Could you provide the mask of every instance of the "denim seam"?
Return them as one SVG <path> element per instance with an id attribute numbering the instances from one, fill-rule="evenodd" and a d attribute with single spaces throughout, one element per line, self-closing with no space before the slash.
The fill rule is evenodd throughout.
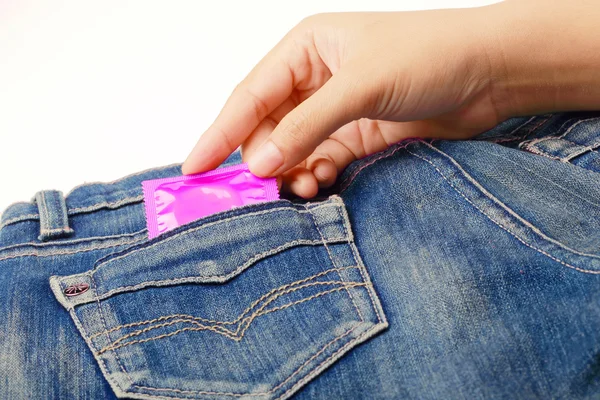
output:
<path id="1" fill-rule="evenodd" d="M 55 233 L 68 231 L 73 232 L 73 231 L 70 227 L 66 226 L 64 226 L 64 227 L 48 229 L 42 229 L 39 231 L 43 234 Z"/>
<path id="2" fill-rule="evenodd" d="M 511 137 L 501 137 L 497 139 L 493 140 L 487 140 L 484 138 L 481 139 L 481 141 L 494 143 L 498 144 L 500 143 L 511 142 L 521 140 L 524 138 L 520 137 L 513 136 Z"/>
<path id="3" fill-rule="evenodd" d="M 359 272 L 362 278 L 363 282 L 367 283 L 366 290 L 369 296 L 371 303 L 376 314 L 378 319 L 378 322 L 381 323 L 382 319 L 375 301 L 371 292 L 374 288 L 370 279 L 368 273 L 355 245 L 354 238 L 352 231 L 348 213 L 345 208 L 337 211 L 342 214 L 342 218 L 344 222 L 344 231 L 349 239 L 349 243 L 353 258 L 355 263 L 358 267 Z"/>
<path id="4" fill-rule="evenodd" d="M 523 123 L 518 126 L 511 131 L 507 134 L 501 134 L 503 133 L 498 134 L 498 135 L 481 138 L 482 141 L 487 141 L 496 142 L 494 139 L 502 140 L 505 139 L 508 141 L 508 139 L 512 140 L 516 140 L 521 139 L 524 135 L 519 136 L 515 136 L 514 134 L 519 131 L 533 121 L 536 117 L 537 116 L 532 116 Z M 487 139 L 491 139 L 492 140 L 487 140 Z"/>
<path id="5" fill-rule="evenodd" d="M 367 273 L 366 268 L 364 264 L 361 259 L 357 260 L 356 254 L 358 253 L 356 247 L 352 242 L 351 249 L 355 262 L 357 262 L 359 266 L 359 271 L 363 280 L 363 281 L 367 283 L 366 289 L 370 299 L 372 305 L 377 317 L 379 323 L 382 323 L 382 318 L 376 305 L 371 291 L 375 289 L 374 288 Z"/>
<path id="6" fill-rule="evenodd" d="M 117 351 L 113 351 L 115 357 L 115 361 L 119 366 L 121 370 L 125 375 L 129 381 L 131 385 L 135 385 L 132 379 L 126 370 L 119 357 Z M 108 331 L 107 330 L 107 326 L 103 311 L 102 312 L 102 307 L 99 300 L 97 300 L 96 303 L 100 317 L 104 330 Z M 93 285 L 94 291 L 97 291 L 97 284 L 94 278 L 95 277 L 91 277 L 91 281 Z M 109 333 L 107 331 L 106 336 L 109 342 L 113 341 L 112 340 Z M 120 390 L 125 391 L 123 388 L 122 389 L 117 381 L 116 383 Z"/>
<path id="7" fill-rule="evenodd" d="M 572 143 L 583 148 L 570 154 L 566 156 L 561 158 L 545 152 L 535 145 L 544 140 L 556 139 L 555 136 L 551 138 L 545 138 L 537 140 L 534 143 L 533 141 L 524 147 L 524 149 L 532 153 L 565 163 L 571 164 L 590 172 L 597 173 L 599 172 L 593 170 L 582 167 L 572 163 L 571 160 L 588 152 L 594 152 L 598 153 L 595 149 L 600 146 L 600 141 L 595 142 L 590 145 L 586 146 L 563 139 L 557 139 L 571 143 Z"/>
<path id="8" fill-rule="evenodd" d="M 560 161 L 560 158 L 545 152 L 537 147 L 536 144 L 540 141 L 536 139 L 538 141 L 533 141 L 529 143 L 523 147 L 525 150 L 535 154 L 550 158 L 551 159 L 555 160 Z"/>
<path id="9" fill-rule="evenodd" d="M 545 136 L 543 137 L 542 137 L 519 143 L 518 147 L 519 149 L 523 149 L 529 146 L 530 144 L 540 142 L 538 141 L 543 140 L 550 137 L 552 138 L 556 138 L 556 136 Z M 578 118 L 572 117 L 574 118 L 569 118 L 564 122 L 561 125 L 556 131 L 556 132 L 560 132 L 563 128 L 573 121 L 577 119 Z M 523 139 L 531 133 L 532 132 L 528 132 L 522 139 Z M 550 119 L 552 115 L 550 115 L 550 117 L 543 121 L 545 122 Z M 563 135 L 562 134 L 557 137 L 562 137 Z"/>
<path id="10" fill-rule="evenodd" d="M 329 269 L 303 279 L 292 282 L 275 289 L 273 289 L 256 300 L 242 312 L 242 316 L 246 314 L 261 301 L 280 290 L 310 281 L 327 274 L 331 273 L 335 269 Z M 119 325 L 108 330 L 109 333 L 120 329 L 150 324 L 173 318 L 182 318 L 193 319 L 198 318 L 191 315 L 185 314 L 173 314 L 169 315 L 165 315 L 152 319 L 138 322 Z M 103 331 L 104 332 L 99 332 L 89 336 L 90 340 L 107 333 Z M 220 322 L 216 320 L 200 319 L 205 322 L 214 323 Z M 349 269 L 358 269 L 358 266 L 343 267 L 344 270 Z M 234 324 L 238 322 L 238 320 L 229 322 L 225 322 L 222 324 Z"/>
<path id="11" fill-rule="evenodd" d="M 194 320 L 182 318 L 160 324 L 152 325 L 143 329 L 132 332 L 117 339 L 97 352 L 98 356 L 99 355 L 109 350 L 113 350 L 135 344 L 143 343 L 170 337 L 185 331 L 210 330 L 215 332 L 235 341 L 239 341 L 244 337 L 245 333 L 249 328 L 253 320 L 260 316 L 276 311 L 328 294 L 344 289 L 345 285 L 356 286 L 364 286 L 365 284 L 358 282 L 348 283 L 337 281 L 329 282 L 315 282 L 297 287 L 291 288 L 272 297 L 256 311 L 249 316 L 242 319 L 237 322 L 242 322 L 234 332 L 222 326 L 228 321 L 222 322 L 217 321 L 216 326 L 208 326 L 196 321 L 197 317 Z M 285 294 L 320 284 L 327 285 L 332 285 L 342 283 L 341 287 L 321 292 L 294 302 L 286 304 L 280 307 L 276 307 L 272 309 L 264 310 L 269 304 Z M 198 325 L 201 328 L 185 328 L 150 338 L 125 342 L 122 341 L 159 328 L 173 325 L 181 322 L 186 322 L 194 325 Z"/>
<path id="12" fill-rule="evenodd" d="M 287 210 L 293 211 L 297 213 L 307 213 L 310 211 L 302 211 L 292 207 L 279 207 L 277 208 L 271 209 L 250 213 L 243 214 L 228 218 L 218 220 L 196 227 L 184 230 L 178 233 L 160 240 L 146 246 L 142 246 L 134 250 L 125 252 L 125 253 L 113 258 L 110 258 L 96 265 L 90 273 L 93 274 L 104 265 L 110 262 L 118 260 L 136 253 L 143 250 L 152 248 L 156 246 L 173 240 L 183 235 L 188 235 L 206 228 L 238 219 L 272 213 L 273 212 Z M 322 207 L 339 207 L 339 204 L 330 203 L 319 206 Z"/>
<path id="13" fill-rule="evenodd" d="M 549 114 L 544 117 L 535 125 L 526 132 L 521 138 L 521 139 L 525 139 L 526 137 L 539 130 L 545 123 L 551 119 L 553 115 Z"/>
<path id="14" fill-rule="evenodd" d="M 131 240 L 112 243 L 108 245 L 93 246 L 86 249 L 76 250 L 70 250 L 60 251 L 42 254 L 38 252 L 30 253 L 26 253 L 8 256 L 0 257 L 0 261 L 17 258 L 33 256 L 38 257 L 46 257 L 58 255 L 68 255 L 75 254 L 92 251 L 94 250 L 105 249 L 113 247 L 117 247 L 122 245 L 133 244 L 143 241 L 146 238 L 139 238 Z"/>
<path id="15" fill-rule="evenodd" d="M 314 282 L 303 287 L 294 287 L 276 295 L 249 316 L 242 319 L 240 324 L 234 333 L 220 325 L 212 326 L 208 326 L 195 321 L 180 319 L 157 325 L 148 327 L 128 334 L 114 341 L 102 349 L 98 350 L 97 354 L 100 355 L 107 351 L 111 351 L 132 345 L 168 338 L 184 332 L 202 331 L 209 330 L 222 335 L 234 341 L 238 342 L 242 340 L 254 320 L 258 317 L 308 301 L 321 296 L 343 290 L 348 287 L 365 286 L 365 283 L 355 282 L 354 283 L 333 281 L 331 282 Z M 340 287 L 315 294 L 285 305 L 264 311 L 267 306 L 278 298 L 294 291 L 319 284 L 330 285 L 334 283 L 343 283 Z M 181 322 L 185 322 L 198 326 L 197 328 L 189 327 L 183 328 L 164 334 L 149 338 L 123 342 L 123 340 L 137 336 L 155 329 L 173 325 Z"/>
<path id="16" fill-rule="evenodd" d="M 47 206 L 45 192 L 41 192 L 40 194 L 41 200 L 42 201 L 38 202 L 38 206 L 41 206 L 40 211 L 39 209 L 41 231 L 45 230 L 44 229 L 43 225 L 47 225 L 49 218 L 49 211 Z"/>
<path id="17" fill-rule="evenodd" d="M 598 140 L 589 145 L 585 146 L 582 146 L 583 148 L 576 151 L 562 158 L 561 161 L 565 162 L 569 162 L 575 158 L 584 154 L 588 152 L 596 152 L 598 151 L 594 150 L 600 146 L 600 140 Z"/>
<path id="18" fill-rule="evenodd" d="M 348 234 L 348 230 L 346 226 L 346 221 L 343 216 L 341 211 L 341 207 L 336 210 L 340 219 L 342 222 L 343 236 L 348 238 L 348 244 L 351 248 L 350 244 L 352 239 L 351 235 Z M 353 297 L 350 292 L 350 289 L 348 289 L 347 292 L 350 297 L 355 308 L 362 322 L 364 322 L 364 318 L 362 314 L 359 310 L 354 301 Z M 353 254 L 354 265 L 359 265 L 356 259 Z M 341 275 L 338 270 L 338 275 L 342 281 L 343 279 Z M 361 273 L 363 279 L 363 283 L 365 280 Z M 322 233 L 319 231 L 320 235 Z"/>
<path id="19" fill-rule="evenodd" d="M 0 248 L 0 253 L 21 247 L 31 247 L 38 248 L 42 249 L 46 247 L 51 247 L 58 246 L 62 247 L 70 245 L 79 244 L 88 242 L 99 241 L 107 241 L 120 238 L 127 237 L 133 237 L 138 236 L 146 232 L 146 229 L 144 229 L 139 231 L 131 233 L 117 235 L 105 236 L 101 236 L 85 238 L 48 243 L 29 242 L 12 245 Z"/>
<path id="20" fill-rule="evenodd" d="M 38 214 L 26 214 L 18 217 L 15 217 L 7 220 L 0 224 L 0 229 L 1 229 L 7 226 L 21 221 L 39 219 L 40 215 Z"/>
<path id="21" fill-rule="evenodd" d="M 312 370 L 316 370 L 328 363 L 338 355 L 342 353 L 348 349 L 346 348 L 352 347 L 358 343 L 374 334 L 380 327 L 379 325 L 375 325 L 352 340 L 347 343 L 328 357 L 316 367 Z M 300 380 L 293 386 L 276 399 L 274 400 L 280 400 L 284 398 L 289 393 L 299 388 L 308 382 L 313 377 L 306 376 Z M 352 329 L 353 331 L 356 327 Z"/>
<path id="22" fill-rule="evenodd" d="M 305 366 L 321 354 L 327 350 L 327 348 L 337 341 L 348 335 L 360 326 L 360 323 L 340 335 L 334 338 L 316 353 L 307 360 L 286 379 L 275 387 L 266 392 L 244 393 L 221 392 L 203 391 L 183 391 L 178 389 L 162 388 L 156 388 L 144 386 L 135 386 L 141 389 L 164 391 L 172 391 L 180 393 L 186 393 L 204 395 L 221 395 L 238 397 L 247 396 L 264 396 L 275 392 L 284 385 L 303 369 Z M 339 350 L 333 353 L 333 355 L 337 354 L 341 349 L 345 349 L 350 344 L 354 344 L 360 338 L 373 329 L 373 328 L 352 340 Z M 328 357 L 325 361 L 318 366 L 310 370 L 313 370 L 319 367 L 332 357 Z M 166 397 L 185 400 L 187 398 L 181 398 L 170 396 Z"/>
<path id="23" fill-rule="evenodd" d="M 564 133 L 557 137 L 558 139 L 562 139 L 563 138 L 567 135 L 576 127 L 581 124 L 585 122 L 595 121 L 596 120 L 600 120 L 600 117 L 592 117 L 594 118 L 582 119 L 584 120 L 579 120 L 569 127 Z"/>
<path id="24" fill-rule="evenodd" d="M 67 211 L 68 215 L 80 214 L 99 210 L 105 208 L 116 209 L 126 205 L 139 203 L 139 202 L 143 201 L 143 196 L 137 196 L 133 197 L 128 197 L 115 202 L 101 202 L 89 206 L 76 208 L 68 208 Z M 25 214 L 5 221 L 0 225 L 0 229 L 12 224 L 28 220 L 36 220 L 40 218 L 40 214 Z"/>
<path id="25" fill-rule="evenodd" d="M 526 242 L 510 230 L 494 220 L 494 219 L 482 210 L 453 185 L 437 167 L 437 166 L 428 160 L 414 153 L 407 149 L 408 152 L 414 156 L 430 164 L 455 191 L 477 210 L 487 217 L 490 221 L 510 234 L 526 246 L 531 248 L 557 262 L 565 266 L 581 272 L 593 274 L 600 274 L 600 271 L 586 270 L 569 264 L 530 244 Z M 542 239 L 547 240 L 544 236 L 543 234 Z M 484 193 L 488 198 L 489 194 Z M 540 234 L 534 231 L 535 233 Z"/>
<path id="26" fill-rule="evenodd" d="M 108 371 L 106 364 L 102 358 L 96 355 L 95 347 L 92 342 L 88 338 L 85 330 L 81 322 L 73 309 L 69 312 L 76 326 L 81 333 L 85 341 L 88 345 L 92 352 L 93 357 L 95 358 L 103 374 L 107 379 L 110 385 L 115 391 L 115 392 L 119 391 L 124 392 L 119 385 L 116 380 L 112 377 Z"/>
<path id="27" fill-rule="evenodd" d="M 563 129 L 569 130 L 569 128 L 564 128 L 574 121 L 578 121 L 578 117 L 569 117 L 556 131 L 556 132 L 560 132 Z M 561 134 L 560 133 L 559 137 L 562 137 L 565 133 Z"/>
<path id="28" fill-rule="evenodd" d="M 536 172 L 529 169 L 510 159 L 505 157 L 500 154 L 484 149 L 479 149 L 479 151 L 483 151 L 490 155 L 498 157 L 511 163 L 532 174 L 541 179 L 545 180 L 549 183 L 559 188 L 575 197 L 576 197 L 595 207 L 600 207 L 600 204 L 596 203 L 584 198 L 568 189 L 560 185 L 553 181 L 548 179 L 543 176 L 536 173 Z M 586 171 L 597 173 L 595 171 L 591 171 L 586 169 Z"/>
<path id="29" fill-rule="evenodd" d="M 183 318 L 174 319 L 168 322 L 151 325 L 143 329 L 134 331 L 122 336 L 97 352 L 100 354 L 108 350 L 123 347 L 128 345 L 150 341 L 172 336 L 181 331 L 172 332 L 167 335 L 162 335 L 144 340 L 140 340 L 135 342 L 123 342 L 123 340 L 137 336 L 155 329 L 165 327 L 184 322 L 203 327 L 207 330 L 213 330 L 217 333 L 221 334 L 235 341 L 240 341 L 253 320 L 260 316 L 288 308 L 294 305 L 298 304 L 338 291 L 343 290 L 346 285 L 353 287 L 358 286 L 366 286 L 366 284 L 358 282 L 347 283 L 339 281 L 332 281 L 328 282 L 314 282 L 289 289 L 269 299 L 267 305 L 282 296 L 305 288 L 320 285 L 336 285 L 341 282 L 342 286 L 324 291 L 318 293 L 283 305 L 264 310 L 264 306 L 262 310 L 257 311 L 246 317 L 243 314 L 237 317 L 237 322 L 208 320 L 199 317 Z M 242 322 L 235 331 L 225 328 L 224 325 L 236 324 Z M 210 327 L 202 324 L 203 320 L 216 325 Z M 115 346 L 122 342 L 124 345 Z M 247 321 L 249 325 L 243 326 Z M 219 329 L 219 331 L 214 330 Z"/>
<path id="30" fill-rule="evenodd" d="M 305 283 L 294 286 L 285 288 L 286 285 L 277 289 L 269 295 L 256 301 L 252 306 L 248 308 L 233 321 L 223 321 L 211 320 L 199 317 L 183 318 L 176 319 L 176 321 L 188 321 L 192 323 L 200 325 L 200 321 L 217 325 L 214 328 L 222 329 L 226 335 L 237 336 L 241 328 L 246 321 L 250 320 L 248 325 L 241 330 L 245 332 L 254 318 L 263 314 L 262 311 L 270 304 L 281 296 L 309 287 L 321 285 L 325 286 L 329 285 L 361 283 L 359 282 L 327 281 L 317 281 L 315 282 Z M 113 348 L 116 344 L 120 343 L 124 340 L 150 331 L 160 327 L 174 325 L 173 321 L 157 324 L 126 334 L 117 339 L 109 345 L 99 351 L 99 353 L 105 352 L 108 347 Z M 266 298 L 267 301 L 259 307 L 258 311 L 254 311 L 250 316 L 244 316 Z M 235 331 L 223 327 L 223 325 L 237 325 L 241 322 Z M 236 340 L 233 336 L 229 338 Z"/>
<path id="31" fill-rule="evenodd" d="M 340 188 L 339 192 L 340 194 L 349 188 L 349 187 L 353 182 L 361 171 L 377 162 L 377 161 L 388 158 L 392 156 L 401 149 L 406 149 L 407 145 L 416 141 L 421 142 L 423 140 L 413 140 L 399 145 L 388 153 L 384 152 L 369 161 L 364 163 L 358 168 L 347 178 L 340 184 Z"/>
<path id="32" fill-rule="evenodd" d="M 339 269 L 333 258 L 333 256 L 326 242 L 323 234 L 317 224 L 316 218 L 314 214 L 310 212 L 313 224 L 317 231 L 325 248 L 329 258 L 334 268 Z M 357 306 L 353 297 L 349 290 L 346 291 L 362 323 L 364 319 L 362 314 Z M 342 277 L 340 272 L 338 270 L 336 271 L 341 281 L 346 281 Z M 344 233 L 343 237 L 348 237 L 344 229 Z M 305 204 L 306 209 L 308 209 Z M 343 221 L 342 224 L 343 227 Z"/>
<path id="33" fill-rule="evenodd" d="M 115 209 L 125 205 L 138 203 L 143 201 L 143 195 L 139 195 L 141 196 L 129 197 L 113 202 L 103 202 L 94 204 L 89 206 L 76 208 L 72 208 L 68 209 L 69 214 L 78 214 L 85 213 L 91 211 L 95 211 L 104 208 Z"/>
<path id="34" fill-rule="evenodd" d="M 532 116 L 532 117 L 514 129 L 507 135 L 505 136 L 509 136 L 513 135 L 518 132 L 529 124 L 535 120 L 536 116 Z M 530 130 L 525 130 L 528 132 L 524 135 L 520 135 L 519 138 L 523 138 L 523 137 L 528 135 L 530 132 Z M 499 136 L 503 137 L 506 135 L 501 135 Z M 532 128 L 531 131 L 532 131 L 536 128 Z"/>
<path id="35" fill-rule="evenodd" d="M 146 281 L 135 285 L 118 287 L 82 303 L 76 304 L 86 304 L 98 300 L 103 300 L 117 293 L 128 291 L 133 291 L 150 286 L 160 286 L 184 283 L 201 282 L 207 282 L 207 279 L 216 278 L 221 278 L 218 282 L 224 282 L 238 274 L 263 258 L 272 255 L 289 248 L 299 245 L 321 245 L 323 241 L 319 240 L 309 241 L 298 240 L 289 242 L 270 250 L 254 256 L 231 272 L 227 274 L 203 276 L 191 276 L 180 278 L 160 280 L 150 281 Z M 345 241 L 345 238 L 328 239 L 330 243 L 336 242 Z M 88 272 L 82 275 L 92 277 L 94 276 Z"/>
<path id="36" fill-rule="evenodd" d="M 541 142 L 549 140 L 562 140 L 584 147 L 592 147 L 598 145 L 598 142 L 587 146 L 577 143 L 571 141 L 564 138 L 572 131 L 572 130 L 582 123 L 591 121 L 600 120 L 599 116 L 582 120 L 579 120 L 571 125 L 565 132 L 560 135 L 556 136 L 549 136 L 536 139 L 533 140 L 523 146 L 524 149 L 536 154 L 545 156 L 553 159 L 562 161 L 567 162 L 571 159 L 584 152 L 592 149 L 585 150 L 581 153 L 574 155 L 570 155 L 563 158 L 557 157 L 546 152 L 538 148 L 536 145 Z M 566 125 L 577 118 L 571 118 L 564 122 L 559 131 Z"/>
<path id="37" fill-rule="evenodd" d="M 524 123 L 512 131 L 507 135 L 503 135 L 495 136 L 491 138 L 493 140 L 487 140 L 484 138 L 480 139 L 483 141 L 486 141 L 494 143 L 500 143 L 514 141 L 521 141 L 523 140 L 533 133 L 539 130 L 552 116 L 552 114 L 548 114 L 550 115 L 543 116 L 540 121 L 536 124 L 529 128 L 525 129 L 525 133 L 521 133 L 520 135 L 516 136 L 510 136 L 519 131 L 526 126 L 531 122 L 537 118 L 537 116 L 532 117 Z"/>
<path id="38" fill-rule="evenodd" d="M 600 259 L 599 255 L 580 252 L 567 246 L 560 242 L 546 235 L 538 228 L 528 221 L 526 220 L 505 204 L 495 197 L 482 186 L 476 180 L 469 176 L 467 172 L 451 157 L 433 146 L 429 146 L 431 149 L 449 159 L 454 164 L 461 174 L 477 188 L 479 192 L 484 195 L 516 220 L 521 224 L 528 228 L 543 240 L 559 247 L 573 254 L 585 257 Z M 440 175 L 444 176 L 439 169 L 436 169 Z M 433 166 L 436 167 L 429 161 L 425 160 Z M 411 154 L 416 155 L 408 150 Z"/>

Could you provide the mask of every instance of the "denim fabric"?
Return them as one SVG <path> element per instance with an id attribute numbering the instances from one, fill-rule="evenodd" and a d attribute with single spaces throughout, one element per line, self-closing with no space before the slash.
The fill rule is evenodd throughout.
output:
<path id="1" fill-rule="evenodd" d="M 600 177 L 600 113 L 571 113 L 512 119 L 470 141 L 406 141 L 348 167 L 335 186 L 313 201 L 285 200 L 247 206 L 200 219 L 153 239 L 147 240 L 140 181 L 179 174 L 177 165 L 148 171 L 110 183 L 85 184 L 65 196 L 55 191 L 41 191 L 32 202 L 12 205 L 2 216 L 0 234 L 0 314 L 4 319 L 0 333 L 0 399 L 107 399 L 116 397 L 146 399 L 381 399 L 600 398 Z M 226 164 L 240 162 L 237 153 Z"/>

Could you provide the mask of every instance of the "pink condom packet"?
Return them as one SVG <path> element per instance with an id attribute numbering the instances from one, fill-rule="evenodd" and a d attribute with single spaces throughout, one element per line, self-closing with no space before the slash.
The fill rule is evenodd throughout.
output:
<path id="1" fill-rule="evenodd" d="M 149 238 L 156 237 L 160 234 L 197 219 L 219 212 L 228 210 L 236 207 L 279 199 L 279 195 L 276 178 L 259 178 L 251 173 L 246 164 L 239 164 L 214 170 L 199 174 L 144 181 L 142 183 L 144 195 L 146 218 Z"/>

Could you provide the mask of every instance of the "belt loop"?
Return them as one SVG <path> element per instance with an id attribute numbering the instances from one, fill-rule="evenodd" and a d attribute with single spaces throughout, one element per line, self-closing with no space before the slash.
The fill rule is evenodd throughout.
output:
<path id="1" fill-rule="evenodd" d="M 40 218 L 40 234 L 38 238 L 41 241 L 47 241 L 71 236 L 75 232 L 69 226 L 68 216 L 67 212 L 66 203 L 62 192 L 54 190 L 47 190 L 36 193 L 34 200 L 37 204 Z"/>

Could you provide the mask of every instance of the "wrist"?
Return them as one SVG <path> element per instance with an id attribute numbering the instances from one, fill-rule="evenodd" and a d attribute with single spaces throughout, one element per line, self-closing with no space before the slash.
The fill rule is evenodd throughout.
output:
<path id="1" fill-rule="evenodd" d="M 541 3 L 535 0 L 527 1 L 518 0 L 502 3 L 486 8 L 492 22 L 483 36 L 489 66 L 490 92 L 498 113 L 502 117 L 536 114 L 559 111 L 600 109 L 600 43 L 597 39 L 598 28 L 596 24 L 600 15 L 600 8 L 593 2 L 582 1 Z"/>

